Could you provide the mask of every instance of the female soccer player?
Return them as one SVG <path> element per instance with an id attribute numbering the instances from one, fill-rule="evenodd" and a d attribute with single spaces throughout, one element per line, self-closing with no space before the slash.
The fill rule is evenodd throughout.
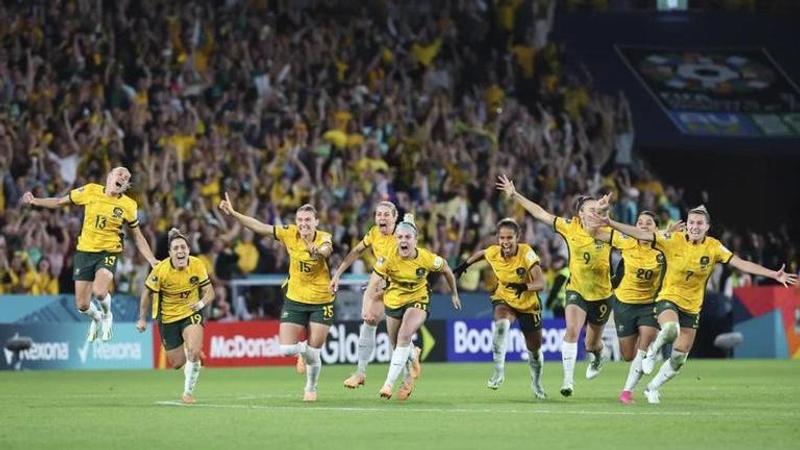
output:
<path id="1" fill-rule="evenodd" d="M 147 278 L 140 300 L 139 318 L 136 327 L 139 332 L 145 332 L 148 309 L 152 309 L 152 318 L 158 321 L 159 333 L 170 365 L 175 369 L 184 368 L 184 389 L 182 397 L 183 404 L 195 404 L 194 391 L 201 368 L 201 356 L 203 340 L 203 308 L 214 300 L 215 294 L 204 263 L 199 259 L 190 255 L 189 239 L 177 229 L 173 228 L 168 233 L 169 258 L 162 261 L 153 269 Z"/>
<path id="2" fill-rule="evenodd" d="M 243 225 L 258 234 L 271 235 L 285 246 L 289 254 L 290 262 L 288 285 L 282 310 L 279 336 L 281 351 L 284 356 L 301 355 L 304 361 L 307 380 L 302 401 L 311 402 L 317 401 L 317 388 L 321 365 L 321 349 L 325 342 L 334 317 L 334 295 L 330 289 L 330 275 L 327 259 L 333 250 L 331 234 L 317 230 L 319 223 L 316 210 L 311 204 L 304 204 L 296 210 L 295 225 L 276 226 L 263 223 L 254 218 L 235 211 L 229 198 L 227 192 L 219 207 L 224 214 L 232 216 Z M 308 337 L 307 341 L 300 342 L 300 336 L 305 333 Z"/>
<path id="3" fill-rule="evenodd" d="M 506 218 L 497 223 L 497 235 L 498 243 L 472 255 L 453 272 L 458 278 L 468 266 L 485 258 L 491 267 L 497 279 L 497 285 L 490 295 L 494 310 L 493 357 L 495 370 L 486 385 L 491 389 L 498 389 L 504 380 L 504 370 L 508 332 L 512 321 L 518 320 L 528 349 L 531 386 L 535 397 L 542 400 L 547 397 L 541 385 L 541 378 L 543 365 L 541 323 L 541 304 L 537 293 L 545 287 L 544 276 L 539 262 L 539 258 L 531 247 L 524 243 L 519 243 L 520 226 L 512 219 Z"/>
<path id="4" fill-rule="evenodd" d="M 797 284 L 797 275 L 784 273 L 784 265 L 777 271 L 770 270 L 758 264 L 744 260 L 734 255 L 716 239 L 707 235 L 711 222 L 709 213 L 703 205 L 689 211 L 686 222 L 686 232 L 659 234 L 617 222 L 605 216 L 593 215 L 592 219 L 639 240 L 652 242 L 652 247 L 664 253 L 666 266 L 662 287 L 656 300 L 655 310 L 661 330 L 649 348 L 642 362 L 642 371 L 646 374 L 652 373 L 655 363 L 655 357 L 664 344 L 672 344 L 673 350 L 671 355 L 648 385 L 644 393 L 650 403 L 660 403 L 659 388 L 676 375 L 685 362 L 694 342 L 707 282 L 716 263 L 728 264 L 741 271 L 774 279 L 785 286 Z"/>
<path id="5" fill-rule="evenodd" d="M 622 256 L 615 278 L 620 280 L 614 292 L 615 300 L 613 304 L 614 320 L 622 356 L 625 361 L 632 361 L 627 378 L 619 399 L 625 405 L 633 402 L 633 390 L 642 376 L 641 363 L 648 346 L 655 338 L 658 332 L 658 323 L 653 312 L 655 297 L 661 284 L 664 264 L 664 256 L 660 251 L 653 248 L 650 242 L 637 240 L 624 235 L 612 242 L 611 233 L 605 228 L 598 228 L 593 236 L 611 244 L 621 252 Z M 640 230 L 651 233 L 658 232 L 656 215 L 649 211 L 643 211 L 638 216 L 636 226 Z M 667 232 L 678 231 L 683 224 L 679 222 L 671 227 Z M 601 210 L 605 206 L 601 202 Z"/>
<path id="6" fill-rule="evenodd" d="M 393 250 L 396 245 L 394 234 L 398 213 L 394 204 L 387 201 L 381 201 L 377 206 L 374 217 L 375 224 L 364 237 L 346 256 L 334 273 L 331 280 L 330 287 L 332 292 L 337 293 L 340 277 L 367 248 L 371 248 L 374 256 L 378 259 L 385 257 Z M 367 295 L 370 291 L 365 290 L 362 300 L 362 316 L 364 322 L 360 325 L 358 347 L 358 364 L 356 372 L 345 380 L 343 385 L 347 388 L 354 389 L 365 384 L 367 366 L 375 347 L 377 325 L 383 318 L 383 303 L 381 297 L 373 298 Z M 419 355 L 416 348 L 412 355 Z"/>
<path id="7" fill-rule="evenodd" d="M 451 300 L 455 309 L 459 310 L 461 305 L 457 290 L 455 277 L 443 258 L 423 248 L 417 247 L 417 230 L 411 214 L 406 214 L 403 221 L 396 226 L 395 232 L 397 247 L 386 256 L 379 259 L 370 278 L 367 289 L 374 298 L 383 297 L 387 319 L 387 330 L 394 349 L 386 381 L 379 392 L 380 396 L 387 399 L 392 398 L 394 385 L 401 373 L 405 373 L 403 385 L 397 392 L 398 399 L 406 400 L 414 389 L 415 377 L 411 374 L 412 356 L 411 339 L 426 320 L 429 300 L 429 294 L 427 277 L 430 272 L 443 272 L 451 291 Z"/>
<path id="8" fill-rule="evenodd" d="M 564 238 L 568 248 L 570 277 L 566 287 L 566 305 L 565 309 L 566 329 L 562 345 L 562 358 L 564 377 L 560 393 L 566 397 L 572 395 L 574 387 L 574 368 L 577 355 L 577 341 L 582 327 L 586 324 L 585 347 L 591 363 L 587 366 L 586 379 L 593 379 L 598 375 L 604 362 L 602 332 L 610 314 L 612 291 L 610 276 L 611 270 L 610 263 L 611 245 L 593 237 L 594 229 L 587 224 L 587 220 L 597 207 L 597 200 L 584 196 L 578 197 L 573 209 L 578 216 L 568 219 L 554 216 L 535 203 L 518 193 L 512 181 L 502 174 L 498 179 L 497 187 L 522 206 L 536 219 L 553 226 L 554 230 Z"/>
<path id="9" fill-rule="evenodd" d="M 93 183 L 88 184 L 73 190 L 66 196 L 55 198 L 35 198 L 31 192 L 26 192 L 22 198 L 24 204 L 54 209 L 71 204 L 84 207 L 84 216 L 81 231 L 78 237 L 74 263 L 75 299 L 78 310 L 92 319 L 87 336 L 87 341 L 91 342 L 95 340 L 99 331 L 101 340 L 108 341 L 112 336 L 113 315 L 110 308 L 111 302 L 109 287 L 113 279 L 118 258 L 122 251 L 123 242 L 122 225 L 126 223 L 132 231 L 136 247 L 153 268 L 158 264 L 146 240 L 139 227 L 137 216 L 137 202 L 124 194 L 130 186 L 131 173 L 124 167 L 116 167 L 109 172 L 105 186 Z M 101 310 L 94 305 L 92 298 L 99 302 Z"/>

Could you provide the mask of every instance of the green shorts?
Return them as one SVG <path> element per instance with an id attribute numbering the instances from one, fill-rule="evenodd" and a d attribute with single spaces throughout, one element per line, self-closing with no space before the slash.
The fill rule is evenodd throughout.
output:
<path id="1" fill-rule="evenodd" d="M 311 322 L 319 323 L 330 326 L 333 322 L 334 318 L 334 306 L 333 302 L 322 304 L 316 304 L 302 303 L 285 298 L 281 314 L 281 322 L 293 323 L 299 325 L 306 326 Z"/>
<path id="2" fill-rule="evenodd" d="M 687 328 L 698 329 L 699 327 L 700 314 L 689 313 L 682 310 L 674 303 L 672 301 L 664 299 L 657 299 L 655 306 L 656 316 L 660 315 L 664 310 L 671 310 L 677 313 L 679 320 L 679 324 L 681 328 Z"/>
<path id="3" fill-rule="evenodd" d="M 120 253 L 102 252 L 90 252 L 76 251 L 73 260 L 74 269 L 73 270 L 73 281 L 93 281 L 97 270 L 104 268 L 114 274 Z"/>
<path id="4" fill-rule="evenodd" d="M 186 317 L 170 323 L 163 323 L 159 322 L 159 330 L 163 347 L 168 351 L 179 347 L 183 345 L 184 341 L 182 334 L 184 329 L 191 325 L 199 325 L 204 326 L 204 319 L 202 314 L 198 312 Z"/>
<path id="5" fill-rule="evenodd" d="M 411 302 L 407 304 L 397 308 L 391 308 L 387 306 L 385 308 L 385 312 L 386 316 L 391 317 L 397 319 L 402 319 L 404 315 L 406 310 L 410 308 L 414 308 L 419 309 L 426 312 L 426 317 L 428 312 L 429 304 L 427 301 L 423 302 L 419 301 L 417 302 Z"/>
<path id="6" fill-rule="evenodd" d="M 542 329 L 541 315 L 541 311 L 533 312 L 525 312 L 517 309 L 509 305 L 505 302 L 501 300 L 492 300 L 492 304 L 495 308 L 499 305 L 503 305 L 511 310 L 515 315 L 520 327 L 520 330 L 524 333 L 540 330 Z"/>
<path id="7" fill-rule="evenodd" d="M 631 336 L 638 334 L 639 327 L 645 326 L 655 328 L 659 328 L 655 312 L 655 307 L 654 303 L 640 304 L 624 303 L 615 297 L 613 305 L 614 319 L 617 332 L 617 336 L 620 338 Z"/>
<path id="8" fill-rule="evenodd" d="M 609 319 L 611 307 L 611 300 L 613 296 L 608 298 L 594 301 L 587 301 L 578 293 L 574 291 L 566 291 L 566 305 L 574 304 L 586 312 L 586 322 L 595 325 L 605 325 Z"/>

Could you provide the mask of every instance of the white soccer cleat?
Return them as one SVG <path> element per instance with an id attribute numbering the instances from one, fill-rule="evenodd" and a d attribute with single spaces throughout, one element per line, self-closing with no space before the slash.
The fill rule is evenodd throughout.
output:
<path id="1" fill-rule="evenodd" d="M 643 373 L 647 375 L 652 373 L 656 364 L 656 359 L 657 353 L 654 349 L 652 345 L 650 345 L 645 356 L 642 360 L 641 367 Z"/>
<path id="2" fill-rule="evenodd" d="M 586 373 L 585 374 L 586 378 L 590 380 L 595 378 L 601 371 L 604 363 L 609 359 L 604 355 L 599 358 L 593 358 L 588 365 L 586 369 Z"/>
<path id="3" fill-rule="evenodd" d="M 533 393 L 535 398 L 539 400 L 543 400 L 547 399 L 547 396 L 541 384 L 537 383 L 533 383 L 532 386 Z"/>
<path id="4" fill-rule="evenodd" d="M 101 327 L 101 323 L 102 319 L 97 320 L 91 319 L 89 327 L 86 340 L 89 342 L 94 342 L 98 337 L 99 331 Z"/>
<path id="5" fill-rule="evenodd" d="M 503 384 L 504 380 L 504 371 L 495 368 L 493 374 L 487 382 L 487 386 L 489 389 L 496 390 Z"/>
<path id="6" fill-rule="evenodd" d="M 660 402 L 660 396 L 659 391 L 654 389 L 646 388 L 643 392 L 647 399 L 649 404 L 659 404 Z"/>
<path id="7" fill-rule="evenodd" d="M 561 395 L 565 397 L 568 397 L 572 395 L 574 389 L 572 383 L 564 383 L 561 388 L 560 391 Z"/>
<path id="8" fill-rule="evenodd" d="M 103 318 L 101 320 L 101 327 L 100 336 L 102 341 L 106 342 L 111 340 L 112 336 L 113 317 L 113 313 L 109 312 L 104 314 Z"/>

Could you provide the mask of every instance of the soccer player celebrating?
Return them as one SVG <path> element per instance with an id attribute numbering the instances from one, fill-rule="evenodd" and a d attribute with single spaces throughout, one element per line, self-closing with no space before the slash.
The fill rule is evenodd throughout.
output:
<path id="1" fill-rule="evenodd" d="M 497 223 L 497 235 L 498 243 L 472 255 L 453 272 L 458 278 L 468 266 L 486 258 L 497 279 L 497 285 L 489 296 L 494 307 L 494 328 L 492 350 L 495 370 L 486 385 L 491 389 L 498 389 L 504 380 L 504 373 L 507 339 L 511 322 L 518 319 L 528 350 L 531 384 L 535 398 L 545 399 L 546 395 L 541 385 L 541 378 L 543 366 L 541 323 L 541 305 L 538 294 L 545 284 L 543 272 L 539 264 L 539 258 L 531 247 L 524 243 L 519 243 L 519 225 L 512 219 L 506 218 Z"/>
<path id="2" fill-rule="evenodd" d="M 411 214 L 406 214 L 403 222 L 397 224 L 395 231 L 398 246 L 386 256 L 379 258 L 369 281 L 367 289 L 374 298 L 383 297 L 387 319 L 388 334 L 394 348 L 386 381 L 379 392 L 380 396 L 387 399 L 392 397 L 394 384 L 401 374 L 405 374 L 403 384 L 397 393 L 397 399 L 406 400 L 414 390 L 415 376 L 419 373 L 418 369 L 412 374 L 413 357 L 411 339 L 426 320 L 429 301 L 429 294 L 427 276 L 432 272 L 443 272 L 451 291 L 451 300 L 455 310 L 461 308 L 455 277 L 443 258 L 423 248 L 417 247 L 417 230 Z"/>
<path id="3" fill-rule="evenodd" d="M 148 309 L 152 309 L 152 318 L 158 321 L 159 333 L 170 365 L 176 369 L 184 368 L 184 389 L 182 397 L 183 404 L 195 404 L 194 391 L 200 373 L 203 338 L 203 308 L 214 300 L 215 294 L 204 263 L 199 259 L 190 255 L 189 240 L 177 229 L 173 228 L 168 232 L 169 258 L 162 261 L 153 269 L 147 278 L 140 300 L 139 318 L 136 327 L 139 332 L 144 332 L 146 328 L 146 318 Z"/>
<path id="4" fill-rule="evenodd" d="M 614 319 L 622 357 L 626 361 L 632 361 L 627 378 L 619 399 L 625 405 L 633 402 L 633 390 L 642 376 L 641 363 L 648 346 L 655 338 L 658 332 L 658 323 L 653 312 L 655 297 L 661 284 L 664 265 L 664 256 L 660 251 L 653 248 L 650 242 L 638 240 L 616 233 L 613 237 L 607 228 L 597 228 L 594 237 L 611 244 L 621 252 L 622 258 L 614 278 L 620 280 L 614 292 L 615 300 L 613 304 Z M 642 211 L 637 218 L 636 228 L 645 232 L 654 233 L 658 232 L 656 215 L 649 211 Z M 678 231 L 683 224 L 679 221 L 666 232 Z M 604 197 L 600 202 L 600 209 L 604 209 L 609 197 Z"/>
<path id="5" fill-rule="evenodd" d="M 303 400 L 307 402 L 317 401 L 317 388 L 321 365 L 321 349 L 324 344 L 334 317 L 334 295 L 330 289 L 330 275 L 327 259 L 333 251 L 331 234 L 317 230 L 319 222 L 316 209 L 310 204 L 301 205 L 296 212 L 294 225 L 275 226 L 263 223 L 254 218 L 235 211 L 229 198 L 227 192 L 219 207 L 224 214 L 232 216 L 244 226 L 259 234 L 272 236 L 285 246 L 289 255 L 289 275 L 279 330 L 279 336 L 281 351 L 284 356 L 300 356 L 304 364 L 298 364 L 299 371 L 305 371 L 307 379 Z M 299 341 L 302 334 L 308 336 L 307 341 Z"/>
<path id="6" fill-rule="evenodd" d="M 542 207 L 518 193 L 512 181 L 502 174 L 498 180 L 497 187 L 522 206 L 536 219 L 553 226 L 554 230 L 562 236 L 566 243 L 569 251 L 569 265 L 570 277 L 566 287 L 566 305 L 565 309 L 566 329 L 562 345 L 563 382 L 560 392 L 565 397 L 572 395 L 574 387 L 574 370 L 577 354 L 577 341 L 582 327 L 586 324 L 585 346 L 590 361 L 586 371 L 586 379 L 593 379 L 598 375 L 604 362 L 602 332 L 610 314 L 612 293 L 610 260 L 611 248 L 607 243 L 593 237 L 594 230 L 586 221 L 597 208 L 599 203 L 591 197 L 580 196 L 575 203 L 574 209 L 577 216 L 570 219 L 555 216 L 546 211 Z"/>
<path id="7" fill-rule="evenodd" d="M 347 254 L 342 262 L 333 274 L 330 285 L 331 291 L 335 293 L 338 289 L 340 279 L 343 273 L 370 247 L 376 259 L 385 258 L 396 246 L 394 231 L 398 213 L 394 204 L 387 201 L 381 201 L 376 208 L 374 218 L 375 224 L 358 244 Z M 358 363 L 356 372 L 344 381 L 344 387 L 354 389 L 365 384 L 366 376 L 366 369 L 375 347 L 377 325 L 383 318 L 383 311 L 384 307 L 382 297 L 372 298 L 367 294 L 371 291 L 365 290 L 362 301 L 362 316 L 364 322 L 360 325 L 358 347 Z M 412 357 L 418 358 L 419 350 L 415 348 Z"/>
<path id="8" fill-rule="evenodd" d="M 84 207 L 83 221 L 81 231 L 78 237 L 74 263 L 73 279 L 75 283 L 75 300 L 77 309 L 91 319 L 86 341 L 92 342 L 97 339 L 99 332 L 101 341 L 109 341 L 112 336 L 113 315 L 111 311 L 111 298 L 109 288 L 113 280 L 115 268 L 123 246 L 122 227 L 125 223 L 132 231 L 136 247 L 153 268 L 158 263 L 139 227 L 137 216 L 137 203 L 125 194 L 130 186 L 131 173 L 124 167 L 116 167 L 109 172 L 105 186 L 93 183 L 74 189 L 66 196 L 55 198 L 37 198 L 30 192 L 26 192 L 22 198 L 24 204 L 53 209 L 72 204 Z M 96 299 L 100 306 L 99 310 L 92 300 Z"/>
<path id="9" fill-rule="evenodd" d="M 650 345 L 642 362 L 642 370 L 646 375 L 653 371 L 656 355 L 665 344 L 672 344 L 673 349 L 671 355 L 663 364 L 656 375 L 647 386 L 644 393 L 650 403 L 660 403 L 660 387 L 678 374 L 685 362 L 693 344 L 698 326 L 706 285 L 716 263 L 729 264 L 740 271 L 774 279 L 785 286 L 798 284 L 798 275 L 784 273 L 784 266 L 775 271 L 735 256 L 716 239 L 707 235 L 711 222 L 709 213 L 703 205 L 689 211 L 684 232 L 661 234 L 648 231 L 614 221 L 607 216 L 593 215 L 598 223 L 605 224 L 638 240 L 652 242 L 652 247 L 664 253 L 666 266 L 662 287 L 657 296 L 655 309 L 661 329 L 654 342 Z"/>

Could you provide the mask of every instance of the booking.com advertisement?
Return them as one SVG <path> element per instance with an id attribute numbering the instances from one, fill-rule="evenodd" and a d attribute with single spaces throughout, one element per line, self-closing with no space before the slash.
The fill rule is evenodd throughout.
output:
<path id="1" fill-rule="evenodd" d="M 447 361 L 470 362 L 492 361 L 493 321 L 489 319 L 467 319 L 463 320 L 447 320 Z M 561 360 L 560 347 L 566 330 L 565 321 L 561 319 L 544 319 L 542 331 L 542 348 L 545 360 Z M 507 346 L 506 361 L 526 361 L 528 357 L 524 337 L 517 323 L 513 323 L 506 340 Z M 583 345 L 578 345 L 579 352 L 578 359 L 583 357 Z M 583 339 L 581 335 L 579 342 Z"/>
<path id="2" fill-rule="evenodd" d="M 133 323 L 114 323 L 113 341 L 86 343 L 86 335 L 89 322 L 71 323 L 5 324 L 0 324 L 0 342 L 7 343 L 10 339 L 27 337 L 33 341 L 30 348 L 16 352 L 4 347 L 3 351 L 4 355 L 0 360 L 0 370 L 59 369 L 88 370 L 99 369 L 152 369 L 152 335 L 148 333 L 138 333 Z"/>

